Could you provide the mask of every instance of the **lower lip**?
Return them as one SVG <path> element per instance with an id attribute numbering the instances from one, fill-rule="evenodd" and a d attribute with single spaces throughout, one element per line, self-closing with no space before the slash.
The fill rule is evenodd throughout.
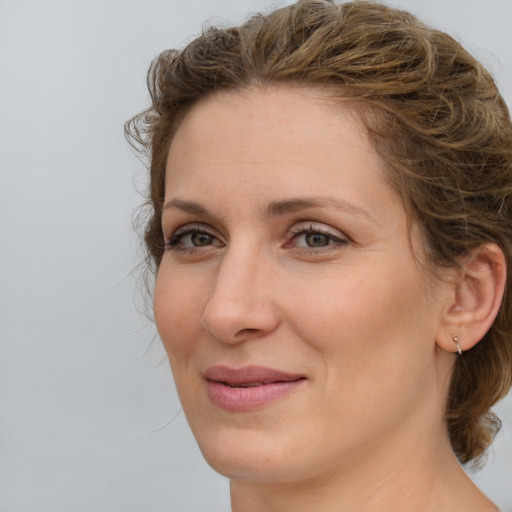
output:
<path id="1" fill-rule="evenodd" d="M 240 412 L 253 410 L 261 408 L 291 393 L 304 383 L 306 379 L 300 379 L 295 381 L 270 383 L 252 387 L 244 388 L 229 387 L 219 382 L 211 381 L 207 381 L 208 395 L 213 404 L 229 412 Z"/>

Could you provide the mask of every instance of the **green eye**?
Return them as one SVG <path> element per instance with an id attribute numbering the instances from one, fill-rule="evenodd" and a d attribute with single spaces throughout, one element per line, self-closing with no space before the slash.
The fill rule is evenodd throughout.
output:
<path id="1" fill-rule="evenodd" d="M 305 235 L 305 241 L 307 246 L 316 248 L 320 247 L 324 247 L 330 244 L 332 237 L 325 234 L 319 233 L 309 233 Z"/>
<path id="2" fill-rule="evenodd" d="M 348 239 L 337 229 L 335 233 L 333 228 L 318 226 L 313 224 L 302 226 L 299 224 L 295 229 L 291 231 L 291 237 L 284 247 L 289 248 L 301 248 L 310 252 L 310 253 L 327 251 L 333 249 L 340 248 L 348 243 Z"/>
<path id="3" fill-rule="evenodd" d="M 167 244 L 168 250 L 183 251 L 191 251 L 202 248 L 207 248 L 212 246 L 221 247 L 223 244 L 215 235 L 210 233 L 207 228 L 200 225 L 186 225 L 175 232 Z"/>
<path id="4" fill-rule="evenodd" d="M 207 233 L 194 233 L 190 235 L 192 245 L 196 247 L 202 247 L 211 245 L 213 242 L 214 237 L 211 235 Z"/>

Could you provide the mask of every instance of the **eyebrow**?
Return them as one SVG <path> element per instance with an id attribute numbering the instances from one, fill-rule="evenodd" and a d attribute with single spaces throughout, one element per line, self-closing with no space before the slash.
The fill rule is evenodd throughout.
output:
<path id="1" fill-rule="evenodd" d="M 370 213 L 364 209 L 352 203 L 328 196 L 302 197 L 272 201 L 264 207 L 264 215 L 269 218 L 281 216 L 286 214 L 293 213 L 312 208 L 316 208 L 330 206 L 352 215 L 357 215 L 362 217 L 375 224 L 377 223 Z M 175 208 L 190 214 L 196 215 L 215 216 L 214 214 L 198 202 L 175 198 L 164 204 L 163 211 Z"/>
<path id="2" fill-rule="evenodd" d="M 166 203 L 163 208 L 164 211 L 171 209 L 176 208 L 190 214 L 199 215 L 211 215 L 211 213 L 203 206 L 201 204 L 194 201 L 183 200 L 175 198 Z"/>
<path id="3" fill-rule="evenodd" d="M 320 196 L 318 197 L 303 197 L 274 201 L 268 204 L 265 208 L 265 214 L 269 217 L 273 217 L 312 208 L 330 206 L 350 214 L 362 216 L 373 223 L 377 221 L 372 217 L 368 211 L 352 203 L 328 196 Z"/>

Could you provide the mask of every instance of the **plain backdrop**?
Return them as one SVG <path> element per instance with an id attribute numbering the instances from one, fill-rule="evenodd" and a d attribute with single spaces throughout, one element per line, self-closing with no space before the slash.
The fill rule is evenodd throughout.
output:
<path id="1" fill-rule="evenodd" d="M 133 270 L 137 262 L 137 240 L 131 228 L 131 215 L 141 201 L 135 188 L 144 183 L 144 167 L 129 148 L 123 137 L 123 122 L 148 104 L 144 75 L 151 60 L 163 49 L 181 46 L 206 25 L 242 22 L 249 13 L 285 5 L 285 1 L 245 0 L 48 0 L 0 0 L 0 512 L 228 512 L 228 482 L 205 465 L 184 420 L 164 355 L 152 325 L 136 312 L 137 288 Z M 494 73 L 509 103 L 512 98 L 512 0 L 403 0 L 398 3 L 462 40 Z M 505 425 L 492 450 L 485 470 L 473 477 L 498 504 L 512 510 L 512 399 L 507 399 L 497 407 Z"/>

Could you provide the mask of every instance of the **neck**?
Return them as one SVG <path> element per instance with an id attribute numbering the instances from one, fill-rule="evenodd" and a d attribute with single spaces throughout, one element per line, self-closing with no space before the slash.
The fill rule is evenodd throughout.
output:
<path id="1" fill-rule="evenodd" d="M 231 481 L 232 512 L 283 512 L 291 510 L 295 512 L 309 512 L 313 510 L 320 512 L 335 512 L 354 510 L 362 512 L 409 512 L 416 509 L 425 512 L 494 512 L 498 509 L 480 492 L 463 471 L 452 452 L 447 436 L 444 432 L 437 447 L 432 445 L 432 437 L 423 432 L 424 444 L 416 440 L 415 447 L 407 443 L 399 450 L 394 447 L 393 453 L 373 452 L 355 456 L 350 461 L 346 460 L 337 468 L 311 479 L 298 482 L 273 482 Z"/>

